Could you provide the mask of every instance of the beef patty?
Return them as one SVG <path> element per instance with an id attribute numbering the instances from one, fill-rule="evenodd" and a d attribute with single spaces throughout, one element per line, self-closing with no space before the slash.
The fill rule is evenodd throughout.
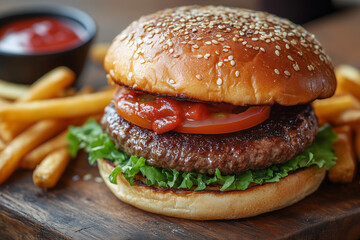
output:
<path id="1" fill-rule="evenodd" d="M 279 106 L 273 106 L 269 119 L 258 125 L 249 129 L 227 134 L 212 135 L 192 134 L 169 132 L 162 134 L 157 134 L 153 131 L 137 126 L 120 117 L 112 104 L 105 108 L 105 113 L 102 119 L 102 125 L 105 132 L 107 132 L 116 145 L 118 149 L 130 155 L 140 156 L 144 157 L 149 165 L 186 172 L 194 171 L 201 173 L 213 174 L 217 168 L 225 175 L 240 173 L 249 169 L 262 169 L 274 164 L 286 162 L 301 152 L 312 143 L 317 132 L 317 118 L 310 104 L 289 107 Z"/>

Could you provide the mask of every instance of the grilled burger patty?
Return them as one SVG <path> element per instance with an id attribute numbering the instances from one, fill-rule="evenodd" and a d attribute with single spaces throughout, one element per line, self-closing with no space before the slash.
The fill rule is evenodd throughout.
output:
<path id="1" fill-rule="evenodd" d="M 125 120 L 118 115 L 112 103 L 106 109 L 101 122 L 104 130 L 114 142 L 119 150 L 131 155 L 144 157 L 149 165 L 186 172 L 194 171 L 201 173 L 214 174 L 217 168 L 225 175 L 241 173 L 249 169 L 260 169 L 288 161 L 300 153 L 312 143 L 317 132 L 317 119 L 310 104 L 287 107 L 276 105 L 272 107 L 270 117 L 264 122 L 252 128 L 233 133 L 216 135 L 188 134 L 173 132 L 169 132 L 162 134 L 157 134 L 153 131 L 139 127 Z"/>

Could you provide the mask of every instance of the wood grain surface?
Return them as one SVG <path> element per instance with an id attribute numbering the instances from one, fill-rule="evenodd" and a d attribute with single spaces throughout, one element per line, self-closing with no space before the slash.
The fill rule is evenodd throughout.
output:
<path id="1" fill-rule="evenodd" d="M 94 178 L 99 176 L 97 167 L 93 167 L 88 164 L 86 154 L 82 153 L 78 158 L 73 161 L 58 185 L 55 189 L 48 191 L 41 190 L 32 184 L 32 171 L 19 170 L 5 183 L 0 186 L 0 239 L 327 239 L 358 239 L 360 235 L 360 177 L 358 172 L 355 181 L 350 184 L 334 184 L 324 181 L 317 192 L 297 204 L 281 210 L 246 219 L 222 221 L 194 221 L 172 218 L 145 212 L 123 203 L 116 199 L 103 183 L 96 182 Z M 332 58 L 335 64 L 348 63 L 360 68 L 360 33 L 359 29 L 360 21 L 360 7 L 320 19 L 305 26 L 316 35 Z M 105 84 L 104 72 L 101 66 L 89 62 L 79 85 L 90 84 L 100 86 Z M 92 179 L 85 181 L 84 176 L 91 173 Z"/>
<path id="2" fill-rule="evenodd" d="M 20 238 L 31 239 L 35 238 L 56 239 L 113 239 L 117 238 L 126 239 L 236 239 L 242 238 L 247 239 L 259 238 L 266 239 L 355 239 L 360 235 L 359 221 L 360 217 L 360 202 L 359 179 L 350 184 L 332 184 L 325 181 L 317 192 L 299 203 L 287 208 L 248 219 L 221 221 L 194 221 L 172 218 L 144 212 L 117 200 L 103 183 L 98 183 L 93 180 L 99 175 L 96 167 L 91 167 L 87 162 L 87 156 L 83 153 L 73 162 L 56 188 L 50 191 L 44 191 L 33 185 L 30 172 L 20 170 L 5 184 L 0 186 L 0 233 L 3 238 Z M 86 182 L 82 177 L 89 173 L 94 177 Z M 81 176 L 77 182 L 73 180 L 74 176 Z"/>

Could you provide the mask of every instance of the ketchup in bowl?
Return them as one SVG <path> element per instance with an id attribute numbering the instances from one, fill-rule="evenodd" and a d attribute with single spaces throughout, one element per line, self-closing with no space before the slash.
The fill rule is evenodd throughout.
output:
<path id="1" fill-rule="evenodd" d="M 73 70 L 77 77 L 79 76 L 87 59 L 88 51 L 95 37 L 97 29 L 95 21 L 86 13 L 78 9 L 66 6 L 47 6 L 43 7 L 37 6 L 38 7 L 24 8 L 10 12 L 5 12 L 0 14 L 0 79 L 16 83 L 31 84 L 48 72 L 59 66 L 65 66 Z"/>
<path id="2" fill-rule="evenodd" d="M 35 54 L 55 52 L 69 49 L 80 44 L 86 38 L 87 34 L 83 27 L 74 21 L 53 17 L 37 17 L 26 19 L 21 19 L 7 24 L 0 28 L 0 50 L 13 53 L 33 53 Z"/>

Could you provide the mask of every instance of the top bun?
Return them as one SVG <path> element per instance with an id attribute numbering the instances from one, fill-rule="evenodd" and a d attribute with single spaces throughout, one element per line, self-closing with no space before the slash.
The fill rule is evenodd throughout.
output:
<path id="1" fill-rule="evenodd" d="M 301 27 L 285 19 L 264 12 L 235 8 L 208 6 L 187 6 L 160 11 L 154 14 L 143 17 L 134 22 L 115 38 L 105 59 L 105 67 L 112 81 L 139 90 L 162 95 L 216 102 L 224 102 L 236 105 L 257 105 L 268 104 L 295 105 L 309 102 L 317 98 L 324 98 L 329 97 L 335 92 L 336 82 L 332 64 L 319 43 L 314 36 Z"/>

